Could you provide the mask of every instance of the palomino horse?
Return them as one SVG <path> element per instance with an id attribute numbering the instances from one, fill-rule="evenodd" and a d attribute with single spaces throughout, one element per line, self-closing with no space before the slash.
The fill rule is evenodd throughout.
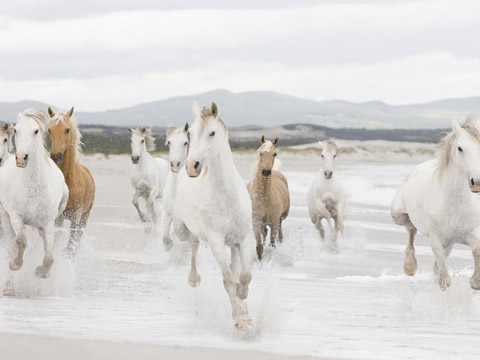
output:
<path id="1" fill-rule="evenodd" d="M 263 245 L 267 236 L 267 226 L 270 227 L 270 245 L 274 247 L 277 234 L 280 244 L 283 240 L 282 221 L 288 216 L 290 205 L 290 198 L 287 180 L 280 172 L 274 169 L 274 165 L 277 153 L 276 152 L 277 137 L 273 142 L 265 139 L 262 135 L 262 144 L 257 151 L 258 157 L 252 168 L 253 172 L 251 180 L 248 187 L 252 203 L 252 217 L 253 229 L 257 244 L 256 248 L 258 259 L 262 260 Z"/>
<path id="2" fill-rule="evenodd" d="M 62 173 L 49 157 L 45 145 L 45 138 L 47 131 L 47 115 L 41 110 L 32 108 L 18 114 L 15 129 L 16 156 L 9 158 L 0 169 L 0 187 L 9 191 L 0 191 L 0 217 L 6 243 L 9 247 L 10 263 L 10 269 L 16 271 L 22 267 L 24 251 L 27 245 L 26 232 L 26 225 L 37 228 L 43 240 L 45 253 L 42 265 L 37 267 L 36 276 L 40 278 L 47 278 L 51 267 L 54 261 L 53 255 L 54 239 L 54 226 L 55 220 L 64 211 L 68 198 L 68 189 Z M 4 293 L 6 295 L 14 295 L 13 277 L 11 272 Z"/>
<path id="3" fill-rule="evenodd" d="M 132 153 L 131 160 L 134 165 L 132 169 L 131 178 L 131 182 L 133 189 L 133 198 L 132 202 L 136 209 L 142 222 L 146 222 L 148 218 L 146 214 L 141 211 L 138 200 L 140 196 L 145 199 L 148 212 L 155 228 L 157 223 L 157 215 L 155 211 L 154 204 L 155 199 L 162 197 L 162 193 L 165 186 L 170 167 L 167 161 L 161 158 L 153 158 L 148 151 L 155 151 L 155 140 L 152 135 L 149 127 L 144 126 L 134 129 L 128 128 L 131 133 L 131 147 Z M 151 229 L 145 229 L 147 233 Z"/>
<path id="4" fill-rule="evenodd" d="M 250 244 L 252 231 L 251 218 L 251 202 L 245 185 L 235 166 L 228 140 L 228 130 L 218 114 L 218 109 L 215 103 L 202 109 L 195 100 L 193 106 L 194 122 L 190 129 L 190 146 L 185 168 L 179 175 L 174 210 L 174 231 L 179 240 L 189 242 L 191 247 L 191 268 L 188 280 L 189 284 L 195 288 L 201 281 L 196 268 L 196 258 L 200 240 L 207 242 L 222 271 L 224 286 L 230 299 L 234 318 L 237 327 L 243 327 L 252 324 L 245 301 L 248 295 L 248 286 L 252 277 L 250 270 Z M 231 250 L 231 263 L 229 267 L 225 249 L 228 245 Z"/>
<path id="5" fill-rule="evenodd" d="M 0 125 L 0 167 L 6 162 L 9 157 L 11 157 L 14 151 L 13 141 L 14 129 L 13 125 L 7 123 Z"/>
<path id="6" fill-rule="evenodd" d="M 325 238 L 325 232 L 321 220 L 326 219 L 331 231 L 331 219 L 334 219 L 334 228 L 329 245 L 335 250 L 338 233 L 339 231 L 343 237 L 344 227 L 345 205 L 345 196 L 343 188 L 337 177 L 333 177 L 333 164 L 336 157 L 337 149 L 336 143 L 332 139 L 323 144 L 322 155 L 323 164 L 320 170 L 315 177 L 313 182 L 307 194 L 307 203 L 311 220 L 324 242 Z"/>
<path id="7" fill-rule="evenodd" d="M 94 202 L 95 192 L 95 185 L 91 174 L 85 166 L 79 163 L 79 155 L 81 151 L 81 135 L 78 129 L 73 113 L 74 109 L 73 107 L 66 113 L 55 113 L 49 106 L 48 111 L 50 118 L 48 129 L 50 136 L 51 148 L 51 158 L 56 163 L 63 173 L 69 190 L 69 199 L 65 210 L 63 214 L 57 221 L 57 226 L 62 227 L 64 219 L 71 221 L 70 230 L 70 237 L 65 250 L 67 254 L 73 258 L 78 250 L 79 244 L 88 220 L 90 212 Z"/>
<path id="8" fill-rule="evenodd" d="M 163 240 L 164 248 L 168 251 L 173 244 L 170 235 L 170 231 L 172 220 L 175 197 L 177 188 L 178 173 L 182 167 L 183 168 L 188 151 L 189 139 L 188 130 L 189 126 L 187 122 L 183 128 L 172 126 L 168 127 L 166 134 L 166 144 L 169 148 L 169 155 L 170 171 L 168 175 L 166 184 L 163 190 L 162 201 L 163 199 Z"/>
<path id="9" fill-rule="evenodd" d="M 391 214 L 394 222 L 405 227 L 409 235 L 409 239 L 404 266 L 405 273 L 411 277 L 415 274 L 417 267 L 417 261 L 415 257 L 414 240 L 417 230 L 429 239 L 435 259 L 434 266 L 435 280 L 443 291 L 451 285 L 451 279 L 447 271 L 446 261 L 455 243 L 469 245 L 472 249 L 475 265 L 475 269 L 470 282 L 472 289 L 480 290 L 480 212 L 477 199 L 472 193 L 480 191 L 480 132 L 471 119 L 467 119 L 461 127 L 456 120 L 452 121 L 452 131 L 446 135 L 440 145 L 436 158 L 425 162 L 415 167 L 403 181 L 397 190 L 391 206 Z"/>

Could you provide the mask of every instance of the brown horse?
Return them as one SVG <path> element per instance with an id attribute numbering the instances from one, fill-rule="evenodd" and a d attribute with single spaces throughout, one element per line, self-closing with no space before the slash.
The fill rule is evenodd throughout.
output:
<path id="1" fill-rule="evenodd" d="M 248 186 L 250 195 L 252 202 L 252 216 L 253 228 L 257 244 L 256 250 L 259 260 L 261 260 L 263 251 L 263 245 L 267 236 L 267 226 L 270 227 L 270 245 L 274 248 L 277 235 L 280 243 L 283 241 L 282 222 L 288 215 L 290 206 L 290 198 L 287 180 L 279 171 L 275 170 L 274 163 L 275 163 L 277 138 L 272 142 L 266 139 L 262 135 L 262 144 L 258 150 L 258 159 L 253 168 L 252 178 Z"/>
<path id="2" fill-rule="evenodd" d="M 62 216 L 57 219 L 57 226 L 62 227 L 64 219 L 71 221 L 70 230 L 70 237 L 65 252 L 73 258 L 76 253 L 94 201 L 95 193 L 95 185 L 91 174 L 85 166 L 79 163 L 79 155 L 81 151 L 81 136 L 73 116 L 73 107 L 66 113 L 55 113 L 49 106 L 48 111 L 50 118 L 48 129 L 52 148 L 51 151 L 51 158 L 56 163 L 63 173 L 69 190 L 69 196 L 66 208 Z"/>

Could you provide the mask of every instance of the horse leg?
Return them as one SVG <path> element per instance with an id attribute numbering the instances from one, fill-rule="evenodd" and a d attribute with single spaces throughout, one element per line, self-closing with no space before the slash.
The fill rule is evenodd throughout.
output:
<path id="1" fill-rule="evenodd" d="M 63 230 L 64 222 L 65 218 L 63 214 L 61 215 L 59 215 L 55 220 L 55 242 L 59 241 L 60 238 L 61 240 Z"/>
<path id="2" fill-rule="evenodd" d="M 188 241 L 190 245 L 191 249 L 191 267 L 190 272 L 188 278 L 188 282 L 190 286 L 195 287 L 200 284 L 201 278 L 197 271 L 196 264 L 196 260 L 199 244 L 198 239 L 190 232 L 186 226 L 181 220 L 176 219 L 173 221 L 173 225 L 175 234 L 180 241 Z"/>
<path id="3" fill-rule="evenodd" d="M 244 240 L 232 248 L 232 268 L 235 268 L 234 278 L 238 280 L 236 291 L 236 294 L 241 314 L 236 325 L 239 327 L 244 327 L 252 324 L 252 321 L 248 313 L 248 307 L 246 301 L 249 291 L 249 287 L 252 277 L 250 270 L 250 238 L 246 237 Z M 236 265 L 233 264 L 235 260 L 238 264 L 238 270 Z"/>
<path id="4" fill-rule="evenodd" d="M 270 237 L 270 246 L 275 248 L 275 240 L 277 236 L 279 228 L 279 224 L 277 222 L 276 224 L 272 224 L 271 228 Z"/>
<path id="5" fill-rule="evenodd" d="M 87 223 L 88 217 L 89 219 L 90 209 L 88 211 L 82 214 L 79 219 L 77 218 L 71 220 L 70 233 L 70 237 L 65 249 L 65 253 L 73 260 L 75 257 L 77 252 L 80 245 L 80 241 Z"/>
<path id="6" fill-rule="evenodd" d="M 266 228 L 265 224 L 259 221 L 254 221 L 253 224 L 253 229 L 257 245 L 256 244 L 256 249 L 258 260 L 260 261 L 262 260 L 263 248 L 263 241 L 262 236 L 264 227 Z"/>
<path id="7" fill-rule="evenodd" d="M 227 263 L 225 251 L 225 241 L 224 236 L 216 235 L 208 239 L 211 251 L 218 263 L 220 267 L 223 277 L 223 281 L 225 289 L 229 297 L 231 303 L 232 309 L 232 316 L 236 323 L 236 326 L 240 326 L 242 323 L 241 314 L 241 310 L 239 305 L 237 301 L 236 293 L 236 289 L 237 285 L 234 279 L 229 267 Z"/>
<path id="8" fill-rule="evenodd" d="M 156 198 L 156 194 L 157 195 L 155 190 L 152 190 L 146 200 L 146 208 L 155 227 L 157 223 L 157 215 L 154 206 L 154 202 Z"/>
<path id="9" fill-rule="evenodd" d="M 22 267 L 23 263 L 23 257 L 25 249 L 27 245 L 27 241 L 25 233 L 25 227 L 22 221 L 19 217 L 15 216 L 14 217 L 10 216 L 11 221 L 10 222 L 13 229 L 15 233 L 15 239 L 17 250 L 16 257 L 12 252 L 9 265 L 10 269 L 14 271 L 18 271 Z"/>
<path id="10" fill-rule="evenodd" d="M 3 209 L 0 204 L 0 215 L 4 241 L 8 248 L 8 252 L 9 260 L 15 257 L 16 248 L 15 239 L 15 234 L 14 230 L 11 225 L 9 216 Z M 15 296 L 15 292 L 13 274 L 12 270 L 9 270 L 7 279 L 2 294 L 4 296 Z"/>
<path id="11" fill-rule="evenodd" d="M 474 272 L 470 280 L 471 287 L 475 290 L 480 290 L 480 228 L 476 229 L 475 228 L 474 236 L 471 245 L 472 249 L 472 253 L 474 258 L 475 267 Z"/>
<path id="12" fill-rule="evenodd" d="M 313 218 L 312 221 L 313 222 L 315 227 L 319 233 L 322 241 L 323 243 L 325 240 L 325 231 L 322 224 L 322 217 L 318 216 L 317 216 L 315 220 Z"/>
<path id="13" fill-rule="evenodd" d="M 409 276 L 413 276 L 416 272 L 417 268 L 417 261 L 415 255 L 414 240 L 417 230 L 411 221 L 407 213 L 403 212 L 399 212 L 392 210 L 391 215 L 394 222 L 398 225 L 405 227 L 409 235 L 409 241 L 407 247 L 405 251 L 404 270 L 405 274 Z M 434 267 L 434 273 L 435 271 L 436 261 Z"/>
<path id="14" fill-rule="evenodd" d="M 164 211 L 163 216 L 163 246 L 165 250 L 165 251 L 169 251 L 173 245 L 173 243 L 170 234 L 170 230 L 172 222 L 172 214 Z"/>
<path id="15" fill-rule="evenodd" d="M 262 240 L 262 244 L 265 244 L 268 232 L 268 230 L 267 226 L 263 221 L 262 223 L 261 230 Z"/>
<path id="16" fill-rule="evenodd" d="M 196 262 L 199 245 L 199 241 L 196 237 L 190 241 L 191 253 L 191 267 L 190 272 L 188 278 L 188 282 L 191 287 L 197 287 L 200 283 L 201 282 L 201 278 L 197 271 L 197 260 Z"/>
<path id="17" fill-rule="evenodd" d="M 43 264 L 37 267 L 36 272 L 36 277 L 45 279 L 49 277 L 49 272 L 52 265 L 54 261 L 53 255 L 54 235 L 54 221 L 48 224 L 47 223 L 44 229 L 40 229 L 40 234 L 43 239 L 44 245 L 44 249 L 45 253 L 44 255 Z"/>
<path id="18" fill-rule="evenodd" d="M 280 220 L 278 230 L 278 235 L 279 243 L 281 244 L 283 241 L 283 235 L 282 224 L 282 220 Z"/>
<path id="19" fill-rule="evenodd" d="M 441 289 L 441 290 L 445 291 L 451 284 L 451 280 L 446 264 L 446 253 L 444 248 L 440 240 L 434 236 L 430 238 L 431 247 L 435 257 L 434 270 L 435 273 L 438 273 L 438 278 L 437 280 Z"/>
<path id="20" fill-rule="evenodd" d="M 147 215 L 141 211 L 138 200 L 140 196 L 140 194 L 138 190 L 135 190 L 133 197 L 132 202 L 135 207 L 142 222 L 146 222 L 147 220 Z"/>

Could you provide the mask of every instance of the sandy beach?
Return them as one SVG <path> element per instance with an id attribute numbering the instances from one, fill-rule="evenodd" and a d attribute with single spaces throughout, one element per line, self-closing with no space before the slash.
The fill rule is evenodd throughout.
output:
<path id="1" fill-rule="evenodd" d="M 147 235 L 132 204 L 129 174 L 132 166 L 128 156 L 83 155 L 82 160 L 91 170 L 97 185 L 96 201 L 77 260 L 74 264 L 61 256 L 62 244 L 57 244 L 55 262 L 48 280 L 36 279 L 34 271 L 44 253 L 38 235 L 30 231 L 24 267 L 15 275 L 17 298 L 0 298 L 0 344 L 2 359 L 143 359 L 226 358 L 270 359 L 284 357 L 415 359 L 422 358 L 449 359 L 459 357 L 472 360 L 477 357 L 476 340 L 480 334 L 480 294 L 470 289 L 469 278 L 474 269 L 470 248 L 455 246 L 448 264 L 453 286 L 446 292 L 441 292 L 432 280 L 433 257 L 427 240 L 419 235 L 415 245 L 419 268 L 416 277 L 405 276 L 402 267 L 407 237 L 405 230 L 391 223 L 389 205 L 396 187 L 413 165 L 432 156 L 435 146 L 422 144 L 413 145 L 364 143 L 361 152 L 342 153 L 334 170 L 346 189 L 348 218 L 345 237 L 340 240 L 340 252 L 334 255 L 322 247 L 318 234 L 308 218 L 305 198 L 307 189 L 320 165 L 320 154 L 314 150 L 294 148 L 279 153 L 290 189 L 292 202 L 290 215 L 285 222 L 285 242 L 274 250 L 267 248 L 264 262 L 257 263 L 252 245 L 253 278 L 247 303 L 255 325 L 247 331 L 236 330 L 230 317 L 230 308 L 218 268 L 207 246 L 201 245 L 199 252 L 199 271 L 202 277 L 202 284 L 194 290 L 187 285 L 189 250 L 177 240 L 170 253 L 166 253 L 161 245 L 162 229 Z M 254 153 L 241 152 L 234 156 L 238 168 L 247 183 Z M 8 265 L 3 255 L 0 262 L 0 278 L 4 278 Z M 383 146 L 378 152 L 371 150 L 376 146 Z M 161 200 L 156 207 L 161 214 Z"/>

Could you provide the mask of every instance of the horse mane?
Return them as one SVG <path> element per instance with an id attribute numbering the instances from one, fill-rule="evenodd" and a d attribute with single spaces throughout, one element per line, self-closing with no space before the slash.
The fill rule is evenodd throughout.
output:
<path id="1" fill-rule="evenodd" d="M 204 106 L 201 111 L 201 113 L 200 115 L 202 119 L 205 126 L 209 125 L 207 123 L 207 122 L 213 115 L 212 110 L 210 106 Z M 219 115 L 217 118 L 220 124 L 223 128 L 228 140 L 228 130 L 223 120 Z"/>
<path id="2" fill-rule="evenodd" d="M 452 149 L 453 145 L 457 138 L 455 131 L 451 131 L 447 133 L 439 143 L 436 154 L 436 157 L 438 161 L 438 165 L 436 170 L 439 172 L 439 176 L 443 174 L 447 168 L 450 162 Z M 475 122 L 473 117 L 469 115 L 461 126 L 466 132 L 478 142 L 480 142 L 480 133 L 473 123 Z"/>
<path id="3" fill-rule="evenodd" d="M 79 156 L 82 152 L 82 147 L 83 143 L 81 141 L 82 136 L 78 128 L 77 123 L 75 116 L 68 117 L 65 113 L 61 112 L 56 114 L 52 121 L 56 121 L 56 126 L 60 122 L 66 124 L 70 123 L 70 130 L 72 133 L 72 145 L 74 152 L 74 161 L 77 163 L 79 160 Z"/>
<path id="4" fill-rule="evenodd" d="M 155 143 L 155 139 L 151 134 L 151 128 L 147 126 L 140 126 L 142 127 L 138 127 L 134 130 L 132 130 L 132 134 L 133 133 L 144 138 L 145 138 L 146 147 L 147 151 L 155 151 L 156 148 Z"/>
<path id="5" fill-rule="evenodd" d="M 333 139 L 330 139 L 325 142 L 325 147 L 331 147 L 336 151 L 338 149 L 338 145 L 337 144 Z"/>
<path id="6" fill-rule="evenodd" d="M 47 114 L 43 110 L 39 108 L 29 108 L 24 111 L 17 114 L 17 121 L 22 118 L 29 118 L 33 120 L 38 124 L 43 144 L 45 158 L 48 159 L 48 154 L 49 154 L 46 143 L 46 139 L 48 120 Z"/>

